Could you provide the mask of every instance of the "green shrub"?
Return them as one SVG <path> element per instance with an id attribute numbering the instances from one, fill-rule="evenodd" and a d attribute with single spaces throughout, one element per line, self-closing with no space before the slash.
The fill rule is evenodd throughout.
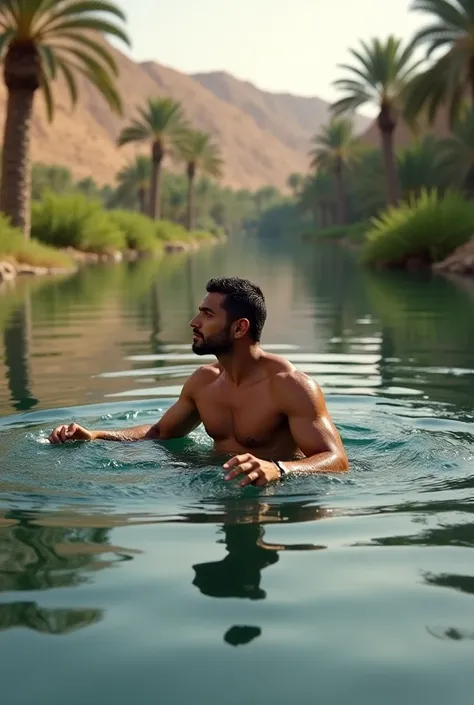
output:
<path id="1" fill-rule="evenodd" d="M 152 253 L 162 250 L 163 245 L 157 236 L 155 223 L 151 219 L 144 215 L 136 212 L 121 210 L 109 211 L 109 217 L 119 230 L 121 230 L 125 236 L 127 248 L 135 250 L 143 253 L 148 252 Z"/>
<path id="2" fill-rule="evenodd" d="M 190 239 L 190 235 L 186 229 L 182 225 L 164 220 L 155 222 L 155 231 L 158 239 L 164 242 L 188 242 Z"/>
<path id="3" fill-rule="evenodd" d="M 342 226 L 336 226 L 315 231 L 312 236 L 314 238 L 319 240 L 324 239 L 336 241 L 347 240 L 354 243 L 360 243 L 364 241 L 367 233 L 370 228 L 370 222 L 366 220 Z"/>
<path id="4" fill-rule="evenodd" d="M 381 264 L 394 267 L 403 267 L 412 259 L 428 264 L 442 260 L 458 247 L 468 241 L 474 233 L 474 203 L 465 199 L 459 192 L 449 192 L 442 199 L 435 190 L 430 192 L 425 191 L 418 197 L 402 203 L 398 206 L 389 208 L 378 218 L 372 219 L 372 227 L 367 235 L 362 255 L 363 260 L 367 265 Z"/>
<path id="5" fill-rule="evenodd" d="M 32 203 L 32 235 L 43 243 L 57 247 L 65 247 L 69 246 L 79 250 L 93 252 L 102 253 L 125 249 L 126 245 L 125 236 L 109 216 L 98 200 L 91 200 L 80 194 L 71 194 L 61 195 L 50 192 L 44 194 L 43 198 L 40 202 Z"/>
<path id="6" fill-rule="evenodd" d="M 73 261 L 65 254 L 53 248 L 33 240 L 26 240 L 21 232 L 10 225 L 8 220 L 4 215 L 0 214 L 0 259 L 7 258 L 14 260 L 19 263 L 27 265 L 50 268 L 72 268 L 74 265 Z"/>

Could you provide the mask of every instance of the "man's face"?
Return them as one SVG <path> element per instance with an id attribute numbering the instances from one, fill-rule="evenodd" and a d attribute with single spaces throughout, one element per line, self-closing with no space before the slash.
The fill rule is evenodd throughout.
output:
<path id="1" fill-rule="evenodd" d="M 200 355 L 219 355 L 226 354 L 232 351 L 233 347 L 233 339 L 231 331 L 231 326 L 228 322 L 227 317 L 227 312 L 223 307 L 225 300 L 225 295 L 214 293 L 208 293 L 199 308 L 199 312 L 190 323 L 193 331 L 193 340 L 192 349 L 195 354 Z"/>

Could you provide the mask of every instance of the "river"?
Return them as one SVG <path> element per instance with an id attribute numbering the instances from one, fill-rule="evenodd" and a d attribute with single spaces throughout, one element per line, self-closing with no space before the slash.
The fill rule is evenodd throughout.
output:
<path id="1" fill-rule="evenodd" d="M 0 290 L 0 669 L 3 700 L 7 705 L 113 703 L 222 705 L 306 703 L 384 705 L 471 705 L 474 674 L 474 284 L 430 275 L 366 271 L 358 265 L 355 254 L 338 246 L 266 241 L 244 236 L 228 244 L 155 261 L 89 267 L 68 278 L 21 280 Z M 200 360 L 191 354 L 189 322 L 203 297 L 206 279 L 219 275 L 245 276 L 262 285 L 269 311 L 262 346 L 284 355 L 319 382 L 348 452 L 352 470 L 345 476 L 293 477 L 275 487 L 241 489 L 226 482 L 202 428 L 187 438 L 162 445 L 98 443 L 50 446 L 45 439 L 54 424 L 75 420 L 92 427 L 114 428 L 155 421 L 168 407 Z"/>

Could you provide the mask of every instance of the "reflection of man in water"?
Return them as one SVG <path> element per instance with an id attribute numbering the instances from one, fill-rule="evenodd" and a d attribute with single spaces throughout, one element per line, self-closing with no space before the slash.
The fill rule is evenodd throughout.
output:
<path id="1" fill-rule="evenodd" d="M 211 597 L 224 598 L 246 598 L 252 600 L 264 599 L 266 595 L 265 591 L 260 587 L 261 577 L 261 570 L 279 561 L 278 553 L 273 550 L 268 550 L 258 542 L 263 537 L 264 529 L 260 524 L 236 524 L 223 527 L 226 548 L 228 553 L 222 560 L 197 564 L 193 566 L 195 573 L 193 583 L 202 593 Z"/>
<path id="2" fill-rule="evenodd" d="M 339 435 L 328 413 L 323 395 L 318 385 L 283 358 L 263 351 L 259 344 L 266 317 L 266 304 L 261 290 L 247 280 L 235 278 L 211 279 L 207 285 L 207 293 L 194 319 L 190 322 L 193 332 L 193 351 L 198 355 L 210 354 L 216 356 L 217 362 L 203 365 L 185 382 L 179 399 L 156 424 L 115 431 L 90 431 L 76 424 L 58 426 L 50 435 L 50 443 L 60 443 L 70 440 L 93 440 L 134 441 L 144 439 L 166 440 L 187 435 L 201 423 L 212 438 L 217 452 L 231 456 L 224 465 L 227 481 L 243 475 L 241 485 L 253 484 L 261 486 L 295 472 L 309 473 L 343 471 L 348 470 L 348 461 Z"/>
<path id="3" fill-rule="evenodd" d="M 306 506 L 300 502 L 281 503 L 273 506 L 258 502 L 245 507 L 246 513 L 242 513 L 243 507 L 227 505 L 223 507 L 223 514 L 217 516 L 223 520 L 221 531 L 224 535 L 224 543 L 228 553 L 222 560 L 196 564 L 192 567 L 196 573 L 193 583 L 205 595 L 220 598 L 244 598 L 252 600 L 265 599 L 266 593 L 260 586 L 262 570 L 278 562 L 280 551 L 300 551 L 325 549 L 324 545 L 306 544 L 280 544 L 270 543 L 264 540 L 264 524 L 305 522 L 318 520 L 329 516 L 328 511 L 320 507 Z M 214 523 L 217 518 L 215 514 L 186 515 L 186 520 L 191 523 Z"/>

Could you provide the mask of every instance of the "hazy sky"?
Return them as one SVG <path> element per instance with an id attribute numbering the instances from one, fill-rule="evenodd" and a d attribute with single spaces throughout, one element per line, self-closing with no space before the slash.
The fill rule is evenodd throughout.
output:
<path id="1" fill-rule="evenodd" d="M 265 90 L 289 92 L 302 95 L 316 95 L 331 101 L 336 95 L 330 84 L 340 74 L 336 65 L 347 60 L 347 48 L 357 45 L 360 38 L 383 37 L 391 33 L 409 39 L 415 29 L 426 22 L 426 17 L 408 11 L 412 0 L 137 0 L 118 0 L 128 15 L 128 27 L 133 43 L 131 54 L 137 60 L 150 59 L 188 73 L 201 71 L 224 70 L 253 83 Z"/>

